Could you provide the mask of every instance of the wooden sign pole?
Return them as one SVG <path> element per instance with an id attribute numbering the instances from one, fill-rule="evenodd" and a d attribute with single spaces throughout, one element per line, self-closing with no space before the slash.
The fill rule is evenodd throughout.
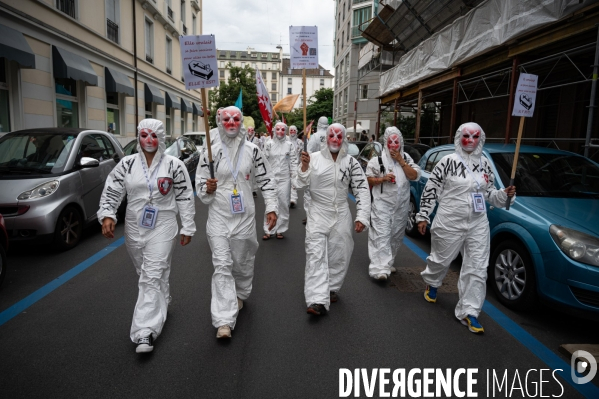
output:
<path id="1" fill-rule="evenodd" d="M 204 122 L 206 134 L 206 143 L 208 152 L 209 164 L 210 175 L 211 179 L 214 179 L 214 164 L 212 156 L 211 145 L 210 131 L 208 119 L 208 111 L 207 102 L 206 89 L 201 87 L 201 96 L 203 108 L 204 116 Z"/>
<path id="2" fill-rule="evenodd" d="M 525 117 L 521 116 L 520 120 L 517 139 L 514 157 L 511 175 L 510 179 L 509 186 L 513 186 L 515 178 L 517 166 L 519 156 L 519 152 L 521 144 L 521 140 L 522 136 Z M 506 202 L 506 210 L 510 209 L 511 198 L 509 196 Z"/>
<path id="3" fill-rule="evenodd" d="M 307 126 L 306 125 L 307 122 L 306 117 L 306 102 L 307 104 L 306 97 L 306 70 L 307 69 L 303 68 L 302 75 L 302 83 L 303 87 L 302 92 L 303 98 L 302 103 L 303 101 L 303 115 L 304 137 L 303 136 L 304 143 L 304 151 L 308 152 L 307 151 L 307 137 L 308 133 L 306 130 Z"/>

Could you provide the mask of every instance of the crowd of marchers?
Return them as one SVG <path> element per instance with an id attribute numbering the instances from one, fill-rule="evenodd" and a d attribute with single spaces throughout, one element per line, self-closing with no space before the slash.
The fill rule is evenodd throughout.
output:
<path id="1" fill-rule="evenodd" d="M 283 239 L 289 225 L 289 208 L 295 206 L 299 190 L 303 189 L 306 220 L 304 293 L 308 315 L 319 316 L 328 313 L 331 303 L 338 301 L 353 251 L 353 232 L 368 230 L 369 275 L 376 280 L 386 280 L 395 270 L 394 263 L 402 242 L 408 215 L 410 180 L 418 180 L 421 170 L 404 150 L 402 134 L 395 126 L 385 130 L 383 152 L 369 161 L 365 171 L 349 153 L 345 127 L 337 123 L 329 125 L 326 116 L 319 119 L 316 132 L 307 140 L 298 139 L 298 129 L 281 122 L 275 124 L 271 138 L 256 138 L 253 127 L 244 128 L 242 111 L 232 106 L 219 109 L 216 117 L 217 127 L 209 132 L 209 145 L 204 146 L 196 174 L 195 188 L 200 201 L 208 207 L 206 234 L 212 254 L 211 315 L 217 338 L 230 338 L 239 312 L 252 291 L 255 255 L 258 249 L 255 200 L 259 191 L 265 202 L 265 214 L 258 216 L 263 223 L 264 239 Z M 177 241 L 183 246 L 188 245 L 196 231 L 195 220 L 194 188 L 183 162 L 165 153 L 165 134 L 162 122 L 146 118 L 138 125 L 137 154 L 124 157 L 112 171 L 105 184 L 98 213 L 104 237 L 113 238 L 119 205 L 126 195 L 125 245 L 139 276 L 139 291 L 130 331 L 137 353 L 150 352 L 165 323 L 170 300 L 169 279 L 172 254 Z M 456 318 L 473 333 L 485 331 L 478 321 L 486 293 L 486 268 L 489 256 L 489 224 L 486 216 L 485 201 L 498 208 L 515 199 L 515 187 L 498 190 L 486 158 L 481 156 L 486 134 L 476 123 L 465 123 L 458 128 L 455 138 L 455 152 L 445 157 L 435 166 L 423 192 L 420 210 L 416 218 L 420 233 L 425 234 L 431 212 L 439 205 L 431 228 L 431 252 L 422 275 L 425 300 L 433 304 L 451 262 L 461 251 L 463 262 L 458 283 L 459 300 L 455 310 Z M 356 217 L 352 217 L 349 205 L 350 189 L 355 199 Z M 176 214 L 180 214 L 182 227 L 177 226 Z"/>

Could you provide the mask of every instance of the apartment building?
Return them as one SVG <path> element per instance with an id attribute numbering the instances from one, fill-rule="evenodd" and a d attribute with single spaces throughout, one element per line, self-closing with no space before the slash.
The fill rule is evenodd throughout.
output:
<path id="1" fill-rule="evenodd" d="M 290 94 L 297 94 L 301 95 L 294 105 L 294 109 L 302 108 L 304 99 L 302 93 L 302 69 L 290 69 L 290 58 L 284 54 L 283 57 L 280 88 L 279 97 L 282 98 Z M 333 76 L 330 72 L 319 65 L 319 69 L 306 69 L 306 96 L 308 100 L 313 96 L 315 92 L 323 88 L 333 88 Z"/>
<path id="2" fill-rule="evenodd" d="M 371 0 L 336 0 L 334 52 L 335 80 L 333 120 L 346 126 L 349 132 L 353 132 L 354 120 L 368 133 L 375 134 L 378 112 L 378 104 L 379 72 L 375 70 L 359 72 L 358 64 L 361 49 L 369 42 L 361 36 L 361 32 L 365 29 L 377 10 L 378 2 Z"/>
<path id="3" fill-rule="evenodd" d="M 201 118 L 200 91 L 185 91 L 180 54 L 179 36 L 202 33 L 202 0 L 3 0 L 0 4 L 0 33 L 5 39 L 0 49 L 0 123 L 2 131 L 44 127 L 84 127 L 112 132 L 122 144 L 135 137 L 137 122 L 148 116 L 164 121 L 168 136 L 177 136 L 187 131 L 200 130 L 203 125 Z"/>

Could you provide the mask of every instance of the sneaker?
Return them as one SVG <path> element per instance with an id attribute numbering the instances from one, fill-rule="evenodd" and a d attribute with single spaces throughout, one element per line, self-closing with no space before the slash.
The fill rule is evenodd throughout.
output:
<path id="1" fill-rule="evenodd" d="M 426 288 L 424 295 L 425 300 L 431 303 L 435 303 L 437 299 L 437 288 L 429 285 L 427 285 Z"/>
<path id="2" fill-rule="evenodd" d="M 338 296 L 336 292 L 334 291 L 330 291 L 330 301 L 331 303 L 339 301 L 338 300 Z"/>
<path id="3" fill-rule="evenodd" d="M 153 339 L 151 335 L 147 337 L 145 337 L 139 338 L 137 342 L 136 353 L 148 353 L 153 351 Z"/>
<path id="4" fill-rule="evenodd" d="M 302 224 L 306 225 L 307 221 L 307 218 L 302 220 Z"/>
<path id="5" fill-rule="evenodd" d="M 238 306 L 238 310 L 241 310 L 242 309 L 244 304 L 242 300 L 238 298 L 237 297 Z"/>
<path id="6" fill-rule="evenodd" d="M 290 208 L 295 208 L 295 203 L 293 202 L 290 203 Z"/>
<path id="7" fill-rule="evenodd" d="M 484 329 L 482 326 L 478 321 L 476 317 L 468 315 L 467 317 L 461 320 L 461 324 L 468 326 L 469 331 L 477 334 L 484 333 Z"/>
<path id="8" fill-rule="evenodd" d="M 392 266 L 391 268 L 390 266 L 390 272 L 392 273 L 396 273 L 397 271 L 397 269 L 396 268 Z"/>
<path id="9" fill-rule="evenodd" d="M 231 330 L 229 326 L 227 325 L 223 325 L 218 328 L 216 338 L 220 339 L 221 338 L 231 338 Z"/>
<path id="10" fill-rule="evenodd" d="M 326 312 L 326 308 L 321 304 L 311 304 L 307 309 L 307 313 L 309 314 L 318 315 L 316 316 L 324 315 Z"/>
<path id="11" fill-rule="evenodd" d="M 253 193 L 253 197 L 256 198 L 257 198 L 257 192 L 254 191 Z"/>
<path id="12" fill-rule="evenodd" d="M 386 274 L 379 274 L 374 277 L 376 280 L 383 281 L 387 280 L 387 278 L 388 278 Z"/>

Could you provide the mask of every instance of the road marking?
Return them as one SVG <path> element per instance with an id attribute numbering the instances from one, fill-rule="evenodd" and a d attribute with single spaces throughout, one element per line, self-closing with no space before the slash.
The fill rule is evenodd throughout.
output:
<path id="1" fill-rule="evenodd" d="M 21 313 L 56 289 L 94 264 L 112 252 L 119 247 L 124 244 L 124 236 L 117 240 L 90 257 L 60 276 L 2 312 L 0 314 L 0 327 L 4 324 Z"/>

